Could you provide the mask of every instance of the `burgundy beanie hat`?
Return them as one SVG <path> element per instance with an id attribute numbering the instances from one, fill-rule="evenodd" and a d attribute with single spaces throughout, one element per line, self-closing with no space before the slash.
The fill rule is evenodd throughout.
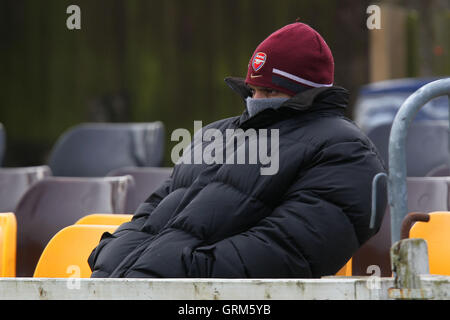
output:
<path id="1" fill-rule="evenodd" d="M 321 87 L 332 87 L 334 79 L 334 60 L 330 49 L 320 34 L 309 26 L 299 22 L 288 25 L 274 32 L 257 47 L 250 61 L 245 83 L 255 86 L 271 88 L 290 95 L 294 95 L 308 88 Z"/>

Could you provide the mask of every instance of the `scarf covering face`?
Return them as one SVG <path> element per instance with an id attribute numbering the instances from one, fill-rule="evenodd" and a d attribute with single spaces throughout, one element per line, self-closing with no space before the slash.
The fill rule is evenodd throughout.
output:
<path id="1" fill-rule="evenodd" d="M 258 113 L 266 109 L 276 109 L 280 107 L 283 103 L 289 99 L 289 98 L 284 97 L 272 98 L 261 98 L 257 99 L 249 97 L 246 100 L 247 110 L 249 114 L 250 117 L 252 117 Z"/>

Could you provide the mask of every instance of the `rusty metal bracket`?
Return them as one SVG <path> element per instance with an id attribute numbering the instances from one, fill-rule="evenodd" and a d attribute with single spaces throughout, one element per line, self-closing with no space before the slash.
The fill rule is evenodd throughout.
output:
<path id="1" fill-rule="evenodd" d="M 415 222 L 419 221 L 423 222 L 427 222 L 431 219 L 428 213 L 426 213 L 410 212 L 404 219 L 402 223 L 401 230 L 401 239 L 405 239 L 409 238 L 409 233 L 412 226 Z"/>

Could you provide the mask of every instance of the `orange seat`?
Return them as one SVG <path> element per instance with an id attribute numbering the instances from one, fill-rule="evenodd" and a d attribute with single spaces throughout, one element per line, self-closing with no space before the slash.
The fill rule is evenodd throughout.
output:
<path id="1" fill-rule="evenodd" d="M 336 276 L 352 276 L 352 260 L 350 257 L 350 259 L 336 274 Z"/>
<path id="2" fill-rule="evenodd" d="M 87 261 L 89 256 L 94 248 L 98 245 L 101 237 L 104 232 L 108 232 L 113 233 L 118 226 L 108 225 L 91 225 L 76 224 L 67 227 L 58 232 L 49 242 L 41 255 L 33 276 L 36 277 L 59 278 L 90 278 L 91 271 Z"/>
<path id="3" fill-rule="evenodd" d="M 102 225 L 120 225 L 122 224 L 130 221 L 133 215 L 129 214 L 90 214 L 79 219 L 75 224 L 79 224 Z"/>
<path id="4" fill-rule="evenodd" d="M 0 277 L 15 277 L 16 273 L 16 249 L 17 225 L 16 218 L 14 213 L 0 213 Z"/>
<path id="5" fill-rule="evenodd" d="M 430 272 L 431 274 L 446 275 L 450 275 L 450 212 L 433 212 L 428 214 L 430 218 L 428 222 L 415 222 L 409 232 L 409 238 L 421 238 L 426 240 L 428 246 L 429 264 Z"/>

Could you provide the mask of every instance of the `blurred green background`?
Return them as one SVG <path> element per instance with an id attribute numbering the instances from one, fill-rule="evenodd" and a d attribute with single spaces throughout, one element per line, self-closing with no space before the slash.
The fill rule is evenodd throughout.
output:
<path id="1" fill-rule="evenodd" d="M 352 106 L 360 86 L 369 82 L 369 31 L 366 26 L 366 6 L 389 1 L 341 0 L 282 0 L 278 1 L 260 0 L 70 0 L 0 0 L 0 121 L 5 127 L 7 135 L 7 151 L 4 166 L 20 166 L 37 165 L 46 162 L 52 146 L 66 129 L 81 122 L 149 122 L 159 120 L 165 123 L 167 139 L 165 164 L 170 166 L 171 132 L 178 127 L 193 130 L 193 120 L 201 120 L 206 124 L 215 120 L 240 114 L 244 107 L 242 101 L 222 81 L 227 76 L 245 76 L 248 62 L 256 46 L 273 31 L 296 20 L 309 24 L 322 34 L 333 52 L 336 66 L 335 84 L 351 90 L 351 104 L 347 115 L 352 116 Z M 449 10 L 439 10 L 443 5 L 448 9 L 448 1 L 392 1 L 407 11 L 407 32 L 404 42 L 397 45 L 407 47 L 407 54 L 403 60 L 406 70 L 405 76 L 438 75 L 450 74 L 448 49 Z M 431 25 L 433 37 L 430 41 L 440 46 L 430 48 L 432 57 L 429 71 L 424 67 L 420 31 Z M 76 3 L 81 9 L 81 30 L 68 30 L 66 7 Z M 423 15 L 422 6 L 432 5 L 432 20 Z"/>

